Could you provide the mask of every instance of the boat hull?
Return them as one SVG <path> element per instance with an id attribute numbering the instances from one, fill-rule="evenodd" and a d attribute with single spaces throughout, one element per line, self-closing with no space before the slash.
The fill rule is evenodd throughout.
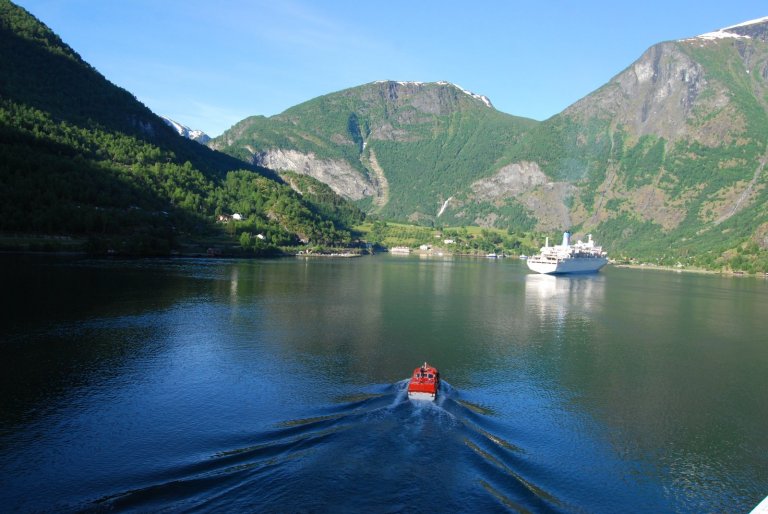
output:
<path id="1" fill-rule="evenodd" d="M 530 258 L 526 261 L 528 268 L 535 272 L 543 274 L 575 274 L 596 273 L 608 263 L 607 259 L 603 257 L 591 257 L 587 258 L 573 258 L 557 260 L 538 260 Z"/>
<path id="2" fill-rule="evenodd" d="M 427 401 L 435 401 L 436 397 L 436 393 L 420 392 L 414 392 L 408 391 L 408 397 L 410 400 Z"/>

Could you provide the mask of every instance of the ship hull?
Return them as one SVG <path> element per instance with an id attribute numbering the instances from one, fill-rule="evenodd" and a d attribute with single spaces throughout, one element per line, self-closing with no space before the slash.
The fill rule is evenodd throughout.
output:
<path id="1" fill-rule="evenodd" d="M 538 273 L 545 274 L 575 274 L 596 273 L 608 263 L 607 259 L 602 257 L 588 258 L 573 258 L 557 260 L 539 260 L 530 258 L 526 261 L 529 269 Z"/>

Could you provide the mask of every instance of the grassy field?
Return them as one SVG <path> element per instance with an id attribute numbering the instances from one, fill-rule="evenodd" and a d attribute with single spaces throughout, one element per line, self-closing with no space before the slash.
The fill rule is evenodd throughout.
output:
<path id="1" fill-rule="evenodd" d="M 429 245 L 433 251 L 440 251 L 457 254 L 472 254 L 503 253 L 509 255 L 531 254 L 538 250 L 544 238 L 538 234 L 526 233 L 510 233 L 502 229 L 475 227 L 450 227 L 436 228 L 389 222 L 375 221 L 354 226 L 354 230 L 363 240 L 389 248 L 396 246 L 406 246 L 412 249 L 416 249 L 423 245 Z"/>

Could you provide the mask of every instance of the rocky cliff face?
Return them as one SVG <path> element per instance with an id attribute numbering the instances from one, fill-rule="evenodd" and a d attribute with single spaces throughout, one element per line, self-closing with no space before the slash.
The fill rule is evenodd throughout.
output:
<path id="1" fill-rule="evenodd" d="M 595 117 L 607 120 L 614 126 L 622 126 L 637 137 L 650 134 L 673 141 L 690 135 L 689 122 L 694 118 L 697 107 L 700 111 L 711 112 L 724 108 L 729 100 L 724 88 L 713 86 L 708 96 L 702 98 L 701 93 L 710 86 L 701 65 L 693 60 L 676 41 L 655 45 L 644 53 L 641 58 L 599 90 L 566 109 L 562 115 L 573 117 L 581 121 Z"/>
<path id="2" fill-rule="evenodd" d="M 748 75 L 755 71 L 762 80 L 751 84 L 757 98 L 766 91 L 764 82 L 768 75 L 768 64 L 765 60 L 765 43 L 768 36 L 768 17 L 683 40 L 661 43 L 650 48 L 638 60 L 600 89 L 569 107 L 562 114 L 576 119 L 583 123 L 595 118 L 607 119 L 613 127 L 621 127 L 634 136 L 652 135 L 674 142 L 680 139 L 700 142 L 708 146 L 721 145 L 724 137 L 732 138 L 745 130 L 743 106 L 734 104 L 733 85 L 730 81 L 734 73 Z M 735 49 L 743 67 L 734 70 L 735 61 L 728 59 L 729 49 Z"/>
<path id="3" fill-rule="evenodd" d="M 524 161 L 504 166 L 493 176 L 475 181 L 471 186 L 474 198 L 480 201 L 493 201 L 510 196 L 518 196 L 548 182 L 548 177 L 541 170 L 537 163 Z"/>
<path id="4" fill-rule="evenodd" d="M 299 174 L 308 175 L 329 185 L 336 193 L 345 198 L 353 200 L 359 200 L 379 193 L 375 184 L 366 177 L 362 175 L 347 162 L 343 160 L 320 159 L 313 153 L 306 154 L 293 150 L 272 149 L 254 154 L 252 163 L 257 165 L 278 171 L 292 171 Z"/>
<path id="5" fill-rule="evenodd" d="M 571 183 L 552 181 L 535 162 L 522 161 L 504 166 L 495 174 L 490 177 L 478 180 L 471 185 L 470 202 L 500 204 L 512 198 L 536 216 L 538 230 L 559 230 L 563 227 L 570 227 L 572 223 L 567 200 L 574 195 L 576 189 Z M 491 225 L 505 221 L 498 216 L 491 218 L 475 218 L 475 223 L 481 226 Z"/>
<path id="6" fill-rule="evenodd" d="M 363 101 L 371 106 L 384 105 L 396 112 L 413 109 L 417 112 L 430 115 L 445 116 L 457 111 L 463 102 L 478 102 L 488 108 L 493 107 L 490 101 L 487 97 L 473 93 L 449 82 L 438 82 L 434 83 L 397 81 L 376 81 L 364 90 L 360 96 Z M 347 90 L 350 94 L 353 90 Z"/>

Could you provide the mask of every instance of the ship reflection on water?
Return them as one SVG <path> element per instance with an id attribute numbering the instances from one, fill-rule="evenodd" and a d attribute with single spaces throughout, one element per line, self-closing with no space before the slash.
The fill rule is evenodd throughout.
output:
<path id="1" fill-rule="evenodd" d="M 606 276 L 602 274 L 596 275 L 576 275 L 558 276 L 539 274 L 530 274 L 525 276 L 525 290 L 526 308 L 543 320 L 562 319 L 570 313 L 578 315 L 588 315 L 597 307 L 603 304 L 605 292 Z"/>

